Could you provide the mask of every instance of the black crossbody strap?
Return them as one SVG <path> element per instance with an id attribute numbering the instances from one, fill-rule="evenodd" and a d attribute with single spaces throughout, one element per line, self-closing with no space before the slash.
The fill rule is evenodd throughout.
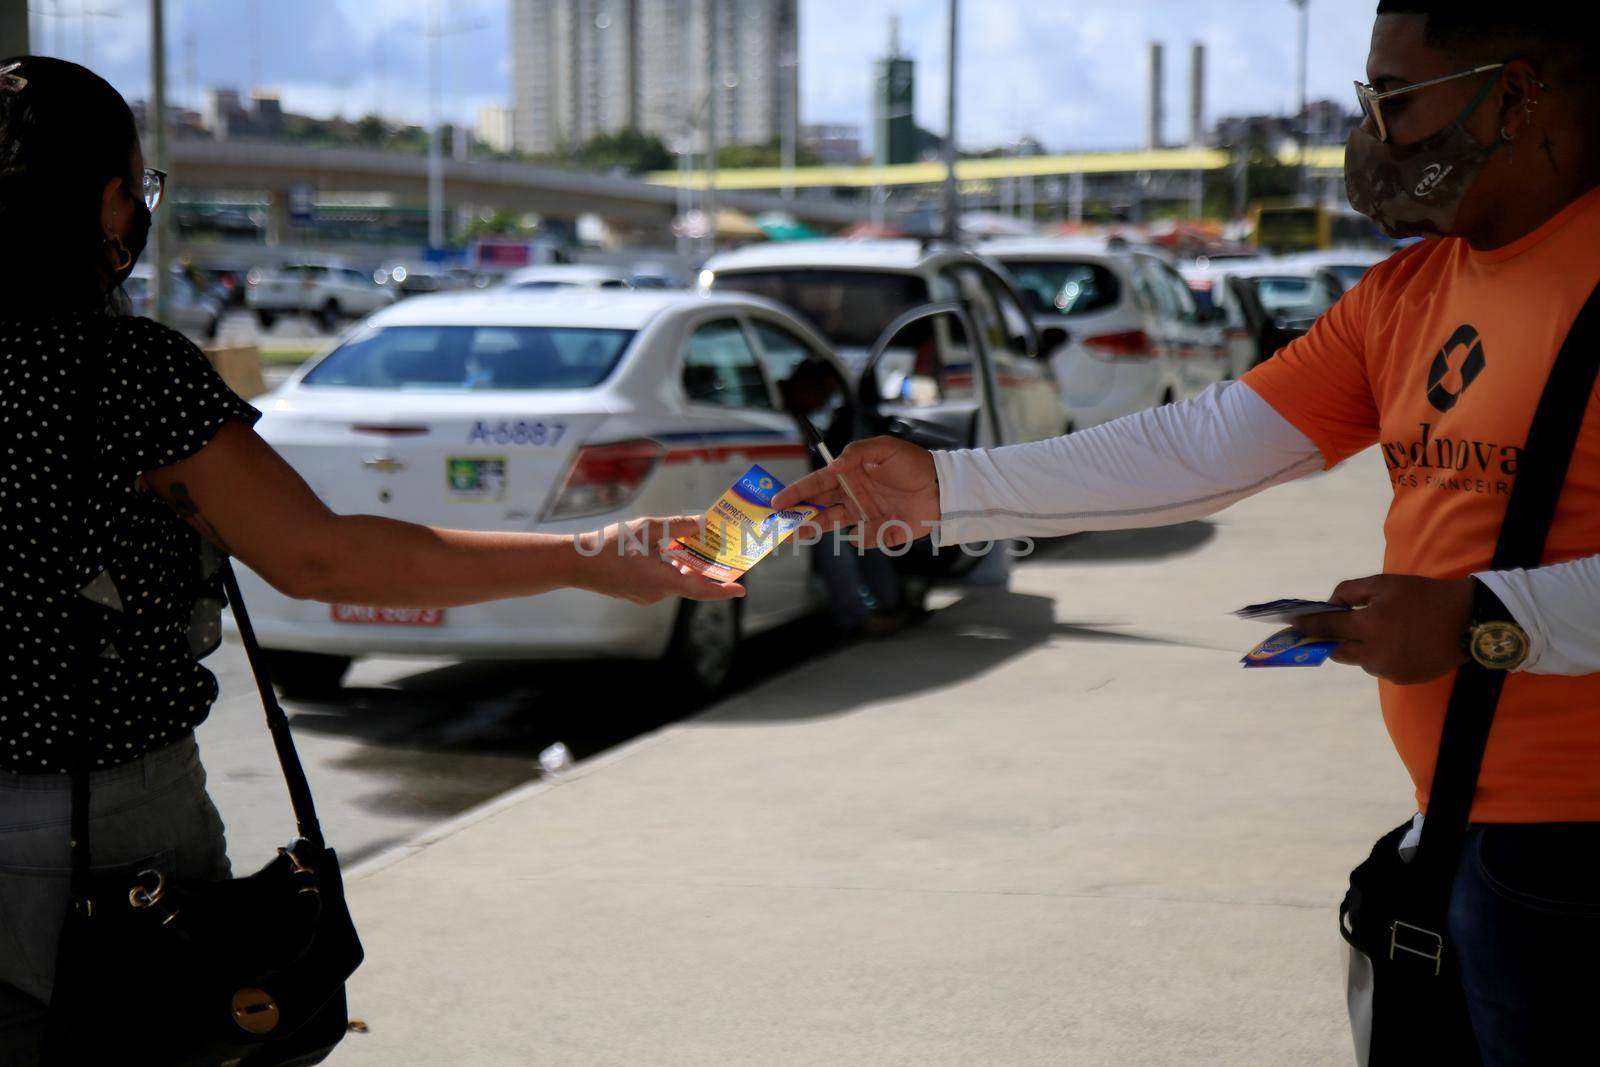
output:
<path id="1" fill-rule="evenodd" d="M 300 837 L 318 850 L 325 846 L 309 785 L 295 747 L 287 718 L 277 699 L 238 586 L 231 559 L 223 559 L 221 570 L 225 591 L 262 699 L 266 717 L 289 793 Z"/>
<path id="2" fill-rule="evenodd" d="M 1492 570 L 1539 567 L 1581 426 L 1600 370 L 1600 290 L 1598 286 L 1578 313 L 1557 356 L 1532 420 L 1493 557 Z M 1435 888 L 1436 903 L 1446 904 L 1464 843 L 1477 782 L 1505 675 L 1470 661 L 1457 671 L 1449 700 L 1417 859 Z"/>
<path id="3" fill-rule="evenodd" d="M 256 681 L 296 819 L 298 836 L 317 851 L 325 847 L 310 788 L 293 741 L 287 718 L 277 700 L 243 602 L 230 559 L 224 558 L 221 569 L 224 588 Z M 74 901 L 81 901 L 90 881 L 90 739 L 86 736 L 77 738 L 70 819 Z M 93 458 L 98 452 L 98 419 L 95 415 L 95 382 L 89 357 L 84 354 L 73 371 L 73 391 L 76 402 L 87 412 L 87 423 L 95 428 L 92 433 L 78 436 L 79 444 L 71 458 L 77 485 L 86 488 L 92 485 Z M 74 697 L 81 709 L 91 708 L 83 682 L 87 673 L 75 671 Z M 72 643 L 76 653 L 88 663 L 94 651 L 84 647 L 82 634 L 74 634 Z M 93 724 L 83 721 L 79 727 L 87 734 Z"/>

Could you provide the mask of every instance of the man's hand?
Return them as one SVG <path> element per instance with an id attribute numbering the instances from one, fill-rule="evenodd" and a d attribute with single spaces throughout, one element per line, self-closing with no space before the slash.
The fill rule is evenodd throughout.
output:
<path id="1" fill-rule="evenodd" d="M 1303 616 L 1294 621 L 1294 627 L 1308 637 L 1342 640 L 1342 644 L 1330 655 L 1334 661 L 1363 667 L 1369 674 L 1403 685 L 1427 682 L 1460 666 L 1467 658 L 1462 639 L 1471 619 L 1473 584 L 1470 578 L 1452 581 L 1402 575 L 1383 574 L 1341 583 L 1329 598 L 1330 602 L 1348 605 L 1356 610 Z"/>
<path id="2" fill-rule="evenodd" d="M 824 509 L 816 521 L 826 530 L 861 524 L 864 543 L 869 547 L 896 546 L 931 533 L 940 516 L 939 489 L 933 458 L 927 450 L 899 439 L 885 436 L 851 444 L 832 464 L 793 483 L 775 497 L 772 505 L 782 510 L 806 501 Z M 842 477 L 856 498 L 840 484 Z"/>
<path id="3" fill-rule="evenodd" d="M 743 597 L 746 591 L 740 584 L 713 582 L 673 559 L 668 547 L 673 540 L 695 536 L 701 529 L 700 517 L 680 516 L 666 519 L 642 518 L 612 525 L 595 533 L 579 535 L 574 544 L 580 556 L 575 586 L 640 604 L 653 604 L 671 595 L 696 600 L 723 600 Z"/>

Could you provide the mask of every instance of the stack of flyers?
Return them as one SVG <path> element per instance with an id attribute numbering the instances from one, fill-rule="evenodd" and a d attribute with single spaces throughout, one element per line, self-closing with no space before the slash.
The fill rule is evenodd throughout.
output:
<path id="1" fill-rule="evenodd" d="M 1242 657 L 1241 663 L 1246 667 L 1317 666 L 1323 663 L 1341 642 L 1335 639 L 1310 639 L 1291 626 L 1275 633 Z M 1260 604 L 1249 605 L 1232 613 L 1242 619 L 1288 622 L 1307 615 L 1351 610 L 1348 606 L 1322 601 L 1286 598 Z"/>
<path id="2" fill-rule="evenodd" d="M 1281 630 L 1256 646 L 1240 660 L 1245 667 L 1316 666 L 1321 665 L 1341 642 L 1337 640 L 1310 639 L 1291 627 Z"/>
<path id="3" fill-rule="evenodd" d="M 1287 622 L 1304 615 L 1350 610 L 1349 606 L 1323 601 L 1314 601 L 1292 598 L 1285 598 L 1264 603 L 1250 605 L 1233 612 L 1236 617 L 1247 620 L 1262 619 Z"/>

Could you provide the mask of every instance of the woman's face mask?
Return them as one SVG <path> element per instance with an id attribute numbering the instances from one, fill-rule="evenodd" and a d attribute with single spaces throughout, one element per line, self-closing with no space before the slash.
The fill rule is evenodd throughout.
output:
<path id="1" fill-rule="evenodd" d="M 1476 96 L 1455 122 L 1416 144 L 1396 145 L 1379 140 L 1362 126 L 1353 130 L 1348 140 L 1345 161 L 1345 179 L 1348 198 L 1354 209 L 1372 219 L 1391 239 L 1418 236 L 1439 237 L 1451 233 L 1465 193 L 1491 157 L 1506 141 L 1500 137 L 1488 146 L 1478 143 L 1464 127 L 1490 91 L 1500 83 L 1493 78 Z"/>

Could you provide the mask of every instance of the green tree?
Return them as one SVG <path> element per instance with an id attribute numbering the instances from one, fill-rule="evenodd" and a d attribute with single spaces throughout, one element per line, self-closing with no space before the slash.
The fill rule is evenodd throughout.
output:
<path id="1" fill-rule="evenodd" d="M 632 174 L 671 169 L 676 160 L 659 137 L 630 127 L 613 133 L 597 134 L 571 152 L 571 160 L 584 169 L 607 171 L 619 170 Z"/>

